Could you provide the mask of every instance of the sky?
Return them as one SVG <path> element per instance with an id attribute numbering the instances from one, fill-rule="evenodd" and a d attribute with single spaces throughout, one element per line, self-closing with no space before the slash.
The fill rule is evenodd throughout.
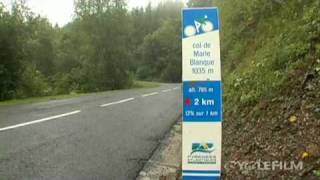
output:
<path id="1" fill-rule="evenodd" d="M 52 24 L 56 24 L 56 23 L 60 26 L 62 26 L 66 24 L 72 20 L 73 16 L 73 1 L 75 0 L 26 0 L 27 4 L 27 5 L 31 10 L 37 14 L 39 14 L 42 16 L 47 17 Z M 128 8 L 131 9 L 134 7 L 146 7 L 149 2 L 149 1 L 153 4 L 151 5 L 156 5 L 160 2 L 162 1 L 166 1 L 167 0 L 127 0 L 128 4 Z M 0 1 L 8 7 L 11 3 L 12 0 L 0 0 Z M 182 0 L 180 1 L 186 2 L 186 0 Z"/>

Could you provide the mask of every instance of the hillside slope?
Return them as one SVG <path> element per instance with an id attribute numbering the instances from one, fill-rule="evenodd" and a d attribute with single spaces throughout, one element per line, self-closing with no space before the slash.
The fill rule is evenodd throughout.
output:
<path id="1" fill-rule="evenodd" d="M 224 90 L 224 111 L 225 118 L 223 136 L 223 150 L 224 174 L 225 179 L 233 179 L 234 177 L 256 179 L 318 179 L 320 175 L 320 10 L 320 1 L 316 0 L 296 1 L 280 0 L 267 1 L 257 0 L 225 0 L 214 4 L 219 6 L 221 11 L 222 33 L 222 54 Z M 303 162 L 303 170 L 282 170 L 278 169 L 269 171 L 241 169 L 238 164 L 231 167 L 230 163 L 239 162 L 254 162 L 263 161 Z"/>

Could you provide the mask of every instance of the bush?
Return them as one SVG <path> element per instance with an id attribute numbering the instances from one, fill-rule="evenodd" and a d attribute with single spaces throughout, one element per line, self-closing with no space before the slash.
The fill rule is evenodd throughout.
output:
<path id="1" fill-rule="evenodd" d="M 17 97 L 20 98 L 30 97 L 41 96 L 50 95 L 52 92 L 52 90 L 48 83 L 48 81 L 40 71 L 38 71 L 34 65 L 26 65 L 23 72 L 21 76 L 21 82 L 19 87 L 17 91 Z"/>
<path id="2" fill-rule="evenodd" d="M 53 93 L 54 95 L 63 94 L 68 94 L 71 90 L 71 88 L 72 84 L 71 79 L 69 74 L 59 73 L 55 74 L 52 79 Z"/>

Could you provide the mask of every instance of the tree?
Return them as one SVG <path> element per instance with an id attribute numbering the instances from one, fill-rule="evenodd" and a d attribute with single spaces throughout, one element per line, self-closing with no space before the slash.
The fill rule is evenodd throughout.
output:
<path id="1" fill-rule="evenodd" d="M 24 47 L 26 54 L 26 61 L 35 65 L 38 70 L 45 75 L 49 76 L 54 74 L 54 70 L 55 50 L 54 43 L 53 41 L 55 37 L 55 33 L 53 28 L 47 19 L 38 16 L 34 18 L 29 18 L 26 24 L 29 31 L 27 40 Z"/>
<path id="2" fill-rule="evenodd" d="M 209 7 L 213 6 L 215 0 L 189 0 L 187 4 L 188 7 Z"/>
<path id="3" fill-rule="evenodd" d="M 181 82 L 181 47 L 180 28 L 180 24 L 179 20 L 166 20 L 161 26 L 158 30 L 151 34 L 145 37 L 142 47 L 142 63 L 139 70 L 139 75 L 142 79 L 153 80 L 159 80 L 173 82 Z"/>
<path id="4" fill-rule="evenodd" d="M 14 97 L 16 89 L 18 85 L 20 68 L 21 68 L 19 62 L 18 57 L 16 53 L 18 50 L 18 37 L 15 25 L 15 19 L 8 13 L 10 12 L 5 11 L 4 6 L 0 3 L 0 100 L 8 99 Z"/>
<path id="5" fill-rule="evenodd" d="M 77 36 L 81 39 L 85 39 L 83 46 L 84 51 L 79 52 L 83 58 L 81 59 L 82 69 L 85 75 L 84 77 L 80 78 L 83 91 L 98 91 L 110 89 L 117 89 L 126 87 L 130 85 L 130 79 L 128 55 L 128 51 L 129 45 L 127 44 L 128 40 L 129 19 L 125 7 L 124 1 L 108 0 L 85 1 L 81 0 L 82 1 L 76 1 L 76 11 L 78 15 L 78 25 L 77 34 L 83 35 L 83 37 Z"/>

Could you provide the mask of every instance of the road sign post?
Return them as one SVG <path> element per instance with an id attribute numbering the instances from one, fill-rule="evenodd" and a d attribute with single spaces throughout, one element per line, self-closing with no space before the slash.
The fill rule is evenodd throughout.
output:
<path id="1" fill-rule="evenodd" d="M 222 128 L 221 124 L 222 120 L 222 101 L 221 78 L 220 48 L 219 31 L 220 27 L 219 22 L 218 8 L 187 8 L 182 11 L 183 24 L 182 39 L 183 93 L 183 126 L 182 155 L 182 172 L 184 180 L 213 179 L 220 179 L 221 173 L 221 144 Z"/>

